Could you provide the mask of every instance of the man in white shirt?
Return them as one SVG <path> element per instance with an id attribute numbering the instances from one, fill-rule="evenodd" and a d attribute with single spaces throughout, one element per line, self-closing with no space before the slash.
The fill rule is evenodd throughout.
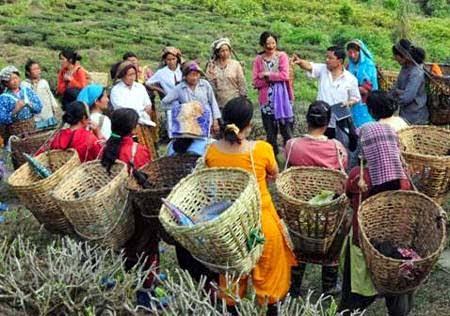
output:
<path id="1" fill-rule="evenodd" d="M 308 72 L 308 76 L 318 80 L 318 91 L 317 100 L 324 101 L 331 105 L 339 104 L 343 107 L 349 107 L 359 102 L 361 98 L 356 77 L 354 76 L 344 68 L 344 64 L 346 53 L 344 49 L 336 46 L 332 46 L 327 49 L 326 64 L 313 63 L 302 59 L 295 54 L 292 61 Z M 351 141 L 340 139 L 339 132 L 336 127 L 341 128 L 346 135 L 350 138 L 351 129 L 353 128 L 351 120 L 346 119 L 340 125 L 336 120 L 336 114 L 334 111 L 330 121 L 328 134 L 337 138 L 348 148 Z"/>

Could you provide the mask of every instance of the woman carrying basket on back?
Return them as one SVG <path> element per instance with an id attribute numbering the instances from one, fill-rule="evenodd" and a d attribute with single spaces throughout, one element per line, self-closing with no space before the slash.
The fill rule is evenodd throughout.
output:
<path id="1" fill-rule="evenodd" d="M 342 295 L 339 310 L 348 310 L 346 315 L 357 309 L 364 310 L 375 300 L 378 294 L 371 280 L 359 243 L 357 214 L 360 202 L 378 193 L 391 190 L 409 190 L 411 186 L 402 162 L 398 139 L 395 129 L 389 124 L 379 121 L 386 116 L 382 113 L 392 112 L 392 104 L 387 103 L 381 103 L 377 101 L 378 96 L 368 96 L 367 103 L 369 112 L 377 122 L 368 123 L 360 128 L 360 141 L 361 155 L 366 163 L 366 168 L 356 167 L 351 170 L 347 181 L 346 190 L 354 210 L 352 231 L 344 245 L 340 263 L 343 264 L 343 278 Z M 389 315 L 396 316 L 407 316 L 412 308 L 412 293 L 399 295 L 385 296 L 385 300 Z"/>
<path id="2" fill-rule="evenodd" d="M 278 169 L 271 145 L 263 141 L 251 141 L 247 140 L 251 128 L 250 123 L 253 113 L 252 103 L 244 97 L 238 97 L 228 102 L 223 111 L 224 124 L 221 133 L 220 140 L 210 145 L 205 154 L 205 162 L 208 167 L 238 167 L 243 168 L 256 175 L 261 195 L 262 209 L 261 214 L 262 228 L 265 240 L 262 255 L 252 272 L 252 281 L 258 300 L 261 305 L 268 303 L 268 315 L 277 315 L 277 303 L 285 297 L 289 289 L 291 267 L 296 265 L 296 259 L 288 244 L 287 238 L 284 234 L 285 229 L 276 211 L 268 189 L 266 179 L 277 177 Z M 247 277 L 239 279 L 239 296 L 243 297 L 247 286 Z M 225 277 L 221 276 L 220 281 L 221 288 L 226 287 Z M 233 301 L 227 298 L 227 302 L 233 306 Z"/>
<path id="3" fill-rule="evenodd" d="M 331 118 L 331 108 L 325 101 L 315 101 L 309 107 L 306 115 L 306 119 L 308 127 L 308 133 L 304 137 L 292 139 L 288 141 L 285 149 L 287 166 L 313 166 L 340 170 L 344 172 L 347 167 L 348 157 L 346 149 L 340 142 L 335 139 L 329 139 L 325 134 Z M 335 294 L 340 290 L 337 288 L 338 266 L 338 258 L 331 258 L 327 255 L 320 258 L 308 258 L 322 265 L 322 292 L 328 294 Z M 300 290 L 303 277 L 306 267 L 306 263 L 300 263 L 299 266 L 292 269 L 292 279 L 290 292 L 292 296 L 300 296 Z"/>

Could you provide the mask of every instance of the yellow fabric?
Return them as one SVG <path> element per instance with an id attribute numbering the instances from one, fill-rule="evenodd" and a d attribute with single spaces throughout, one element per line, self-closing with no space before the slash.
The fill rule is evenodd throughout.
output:
<path id="1" fill-rule="evenodd" d="M 262 209 L 262 228 L 265 239 L 263 254 L 252 272 L 252 281 L 258 300 L 260 304 L 269 303 L 274 303 L 283 298 L 287 293 L 290 287 L 291 267 L 296 265 L 296 260 L 294 255 L 283 236 L 281 222 L 273 203 L 267 186 L 266 177 L 268 172 L 275 170 L 276 166 L 275 157 L 271 145 L 263 141 L 258 141 L 254 144 L 252 153 L 256 175 L 261 195 Z M 208 149 L 204 159 L 207 167 L 239 167 L 247 170 L 253 174 L 253 170 L 250 153 L 225 153 L 220 151 L 214 143 Z M 246 287 L 246 278 L 239 280 L 239 295 L 242 296 Z M 221 287 L 225 286 L 223 276 L 221 279 Z"/>

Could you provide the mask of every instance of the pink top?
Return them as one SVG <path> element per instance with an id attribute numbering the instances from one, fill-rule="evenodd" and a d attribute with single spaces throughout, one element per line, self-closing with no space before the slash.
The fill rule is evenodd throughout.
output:
<path id="1" fill-rule="evenodd" d="M 314 166 L 340 170 L 341 168 L 339 161 L 339 156 L 344 169 L 347 167 L 348 159 L 346 148 L 338 141 L 325 138 L 313 138 L 309 136 L 304 136 L 306 137 L 290 139 L 286 145 L 286 156 L 288 156 L 290 166 Z"/>
<path id="2" fill-rule="evenodd" d="M 253 73 L 252 75 L 254 88 L 258 89 L 259 93 L 259 97 L 258 99 L 260 105 L 266 105 L 268 102 L 268 90 L 271 82 L 285 81 L 289 84 L 287 86 L 290 100 L 294 100 L 294 97 L 292 83 L 289 79 L 290 79 L 289 72 L 289 56 L 284 52 L 280 51 L 275 54 L 278 54 L 278 71 L 271 71 L 268 80 L 258 78 L 259 74 L 266 71 L 264 60 L 262 55 L 257 55 L 253 63 Z"/>

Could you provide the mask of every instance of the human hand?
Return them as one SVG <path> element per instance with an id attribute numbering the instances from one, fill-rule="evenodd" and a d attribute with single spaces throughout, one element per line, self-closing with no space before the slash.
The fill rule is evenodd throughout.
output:
<path id="1" fill-rule="evenodd" d="M 149 105 L 145 107 L 144 110 L 149 116 L 151 116 L 153 109 L 152 105 Z"/>
<path id="2" fill-rule="evenodd" d="M 18 112 L 23 109 L 26 104 L 25 104 L 24 100 L 19 100 L 16 102 L 15 109 L 14 108 L 15 112 Z"/>
<path id="3" fill-rule="evenodd" d="M 361 192 L 366 192 L 368 191 L 368 187 L 366 182 L 365 182 L 363 178 L 361 178 L 359 179 L 357 184 Z"/>
<path id="4" fill-rule="evenodd" d="M 67 81 L 71 81 L 73 78 L 71 74 L 67 73 L 65 73 L 64 76 L 64 80 Z"/>

